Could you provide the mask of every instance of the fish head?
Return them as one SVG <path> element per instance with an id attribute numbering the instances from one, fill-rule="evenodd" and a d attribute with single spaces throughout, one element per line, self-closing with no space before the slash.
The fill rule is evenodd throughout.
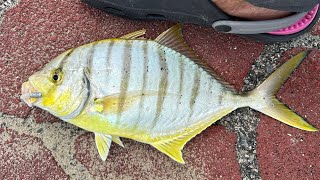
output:
<path id="1" fill-rule="evenodd" d="M 21 94 L 21 98 L 24 102 L 30 106 L 35 106 L 40 108 L 46 110 L 52 114 L 63 119 L 69 119 L 76 114 L 80 112 L 89 97 L 88 79 L 85 76 L 83 68 L 76 63 L 76 67 L 69 67 L 70 63 L 66 65 L 64 62 L 67 56 L 71 58 L 70 50 L 64 53 L 63 53 L 54 59 L 50 62 L 41 70 L 37 72 L 30 76 L 26 82 L 22 84 Z"/>

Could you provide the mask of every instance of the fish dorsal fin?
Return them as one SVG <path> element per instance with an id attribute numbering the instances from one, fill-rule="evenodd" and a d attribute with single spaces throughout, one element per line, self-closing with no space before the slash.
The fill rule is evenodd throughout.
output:
<path id="1" fill-rule="evenodd" d="M 141 30 L 137 30 L 139 31 L 132 32 L 128 34 L 124 35 L 118 38 L 125 39 L 137 39 L 137 38 L 142 36 L 145 35 L 146 31 L 147 30 L 143 29 Z"/>
<path id="2" fill-rule="evenodd" d="M 95 138 L 96 146 L 98 150 L 100 156 L 103 161 L 105 161 L 109 153 L 109 151 L 112 141 L 112 137 L 113 136 L 104 134 L 96 133 L 95 134 Z"/>
<path id="3" fill-rule="evenodd" d="M 193 51 L 187 44 L 184 40 L 182 34 L 181 30 L 182 30 L 181 24 L 178 24 L 161 33 L 154 41 L 155 41 L 160 44 L 170 48 L 184 55 L 193 60 L 198 58 L 196 54 Z"/>
<path id="4" fill-rule="evenodd" d="M 151 143 L 150 144 L 176 161 L 183 164 L 185 163 L 182 157 L 182 153 L 181 151 L 186 143 L 213 123 L 220 119 L 224 116 L 228 114 L 233 111 L 233 109 L 227 108 L 226 109 L 222 109 L 218 112 L 203 119 L 198 121 L 199 123 L 196 124 L 183 130 L 183 132 L 173 135 L 166 136 L 155 139 L 155 142 Z"/>
<path id="5" fill-rule="evenodd" d="M 119 145 L 119 146 L 124 147 L 124 145 L 121 140 L 119 136 L 112 136 L 112 141 Z"/>
<path id="6" fill-rule="evenodd" d="M 201 67 L 201 68 L 212 76 L 217 80 L 225 87 L 230 91 L 235 92 L 237 92 L 236 91 L 233 86 L 226 82 L 215 72 L 213 68 L 208 65 L 205 61 L 200 59 L 194 52 L 187 44 L 184 39 L 182 35 L 181 29 L 181 24 L 177 24 L 160 34 L 155 40 L 158 43 L 165 46 L 170 48 L 184 55 L 194 62 L 196 64 Z"/>

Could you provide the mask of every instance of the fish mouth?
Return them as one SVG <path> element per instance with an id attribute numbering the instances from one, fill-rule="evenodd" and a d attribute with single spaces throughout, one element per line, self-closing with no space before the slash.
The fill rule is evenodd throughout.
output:
<path id="1" fill-rule="evenodd" d="M 29 107 L 32 107 L 34 103 L 38 102 L 38 100 L 42 97 L 42 93 L 36 90 L 28 80 L 27 82 L 23 83 L 22 86 L 20 99 L 26 103 Z"/>

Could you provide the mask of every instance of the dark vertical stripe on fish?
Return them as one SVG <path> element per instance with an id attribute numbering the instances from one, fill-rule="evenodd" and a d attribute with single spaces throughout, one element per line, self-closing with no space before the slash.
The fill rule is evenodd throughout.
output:
<path id="1" fill-rule="evenodd" d="M 106 56 L 105 59 L 106 57 L 106 69 L 108 72 L 109 74 L 109 70 L 110 71 L 112 67 L 110 67 L 111 61 L 111 57 L 112 49 L 114 45 L 114 41 L 112 41 L 114 40 L 110 41 L 109 46 L 108 44 Z M 107 79 L 109 79 L 108 77 Z"/>
<path id="2" fill-rule="evenodd" d="M 180 60 L 179 58 L 179 64 L 180 68 L 179 66 L 180 71 L 180 75 L 179 90 L 179 94 L 178 107 L 182 98 L 183 84 L 184 86 L 183 82 L 184 84 L 184 65 L 182 57 L 181 58 Z"/>
<path id="3" fill-rule="evenodd" d="M 158 95 L 156 107 L 156 115 L 152 124 L 152 127 L 150 128 L 154 128 L 161 114 L 161 112 L 163 108 L 164 99 L 165 99 L 167 93 L 168 83 L 168 69 L 165 55 L 165 51 L 160 50 L 159 54 L 159 58 L 160 70 L 161 75 L 158 87 Z"/>
<path id="4" fill-rule="evenodd" d="M 196 70 L 194 75 L 194 79 L 193 82 L 191 95 L 189 103 L 190 110 L 190 114 L 189 117 L 191 117 L 194 111 L 194 107 L 196 100 L 197 96 L 198 97 L 201 81 L 200 73 L 199 70 Z"/>
<path id="5" fill-rule="evenodd" d="M 142 48 L 144 57 L 144 59 L 143 66 L 144 64 L 143 71 L 143 77 L 142 88 L 141 90 L 142 94 L 140 98 L 139 109 L 139 113 L 138 118 L 135 125 L 134 124 L 134 129 L 136 129 L 138 125 L 141 118 L 141 114 L 142 114 L 144 109 L 143 109 L 145 98 L 145 92 L 148 78 L 147 73 L 148 75 L 148 66 L 149 62 L 148 49 L 148 44 L 146 40 L 143 44 Z"/>
<path id="6" fill-rule="evenodd" d="M 132 43 L 133 42 L 129 41 L 125 45 L 123 58 L 122 73 L 120 88 L 120 92 L 118 102 L 118 109 L 117 113 L 118 119 L 119 120 L 122 114 L 123 109 L 127 96 L 128 87 L 129 83 L 131 67 L 132 59 Z"/>
<path id="7" fill-rule="evenodd" d="M 88 51 L 87 58 L 87 68 L 90 74 L 91 74 L 92 69 L 93 57 L 95 49 L 95 47 L 97 43 L 92 43 L 92 45 Z M 90 79 L 91 79 L 91 77 L 87 77 Z"/>
<path id="8" fill-rule="evenodd" d="M 63 58 L 60 62 L 59 67 L 58 65 L 59 69 L 61 69 L 62 71 L 64 64 L 68 61 L 65 61 L 69 58 L 67 57 L 70 57 L 71 53 L 75 50 L 73 49 L 71 49 Z"/>
<path id="9" fill-rule="evenodd" d="M 111 56 L 113 45 L 114 47 L 114 40 L 111 40 L 108 45 L 106 51 L 105 61 L 106 61 L 105 65 L 107 66 L 105 66 L 106 70 L 105 83 L 108 84 L 109 84 L 110 77 L 108 76 L 112 73 L 109 73 L 112 71 L 112 67 L 110 66 L 111 62 L 111 57 L 113 56 Z M 100 91 L 104 91 L 105 90 L 101 89 Z M 104 92 L 102 93 L 105 94 Z"/>
<path id="10" fill-rule="evenodd" d="M 218 97 L 218 105 L 221 105 L 223 101 L 224 97 L 225 96 L 227 91 L 223 90 L 221 91 L 220 92 L 220 93 Z"/>
<path id="11" fill-rule="evenodd" d="M 92 69 L 95 65 L 93 64 L 95 60 L 99 62 L 99 59 L 94 60 L 94 55 L 97 48 L 101 48 L 99 42 L 94 42 L 91 47 L 91 48 L 88 53 L 87 60 L 87 69 L 90 73 L 90 76 L 92 76 L 92 74 L 98 73 L 102 70 L 100 69 Z M 114 42 L 112 39 L 106 47 L 106 50 L 105 59 L 102 60 L 105 60 L 105 64 L 107 65 L 106 70 L 107 72 L 110 65 L 110 63 L 111 55 L 110 55 Z M 92 80 L 94 79 L 90 77 L 88 78 L 92 81 L 91 83 L 97 92 L 97 94 L 106 94 L 102 88 L 96 83 Z M 109 78 L 107 77 L 106 79 L 108 80 Z M 106 85 L 108 82 L 107 80 Z M 98 58 L 100 58 L 99 56 Z"/>
<path id="12" fill-rule="evenodd" d="M 178 98 L 176 106 L 176 111 L 179 111 L 179 107 L 181 104 L 182 97 L 183 93 L 184 81 L 184 64 L 183 60 L 184 60 L 182 56 L 179 56 L 179 60 L 178 58 L 177 60 L 179 64 L 179 73 L 180 71 L 179 80 L 179 85 Z M 176 115 L 179 113 L 175 113 L 175 116 L 173 121 L 171 122 L 173 123 L 177 120 L 178 116 Z"/>

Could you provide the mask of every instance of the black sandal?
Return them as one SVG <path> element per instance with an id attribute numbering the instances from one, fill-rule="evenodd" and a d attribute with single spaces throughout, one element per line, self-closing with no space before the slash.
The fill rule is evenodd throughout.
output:
<path id="1" fill-rule="evenodd" d="M 319 5 L 314 2 L 302 2 L 305 6 L 292 5 L 292 9 L 295 11 L 307 11 L 306 8 L 315 7 L 308 12 L 299 12 L 288 17 L 273 20 L 253 21 L 245 21 L 241 20 L 237 21 L 237 18 L 227 15 L 222 11 L 210 0 L 185 0 L 181 1 L 175 0 L 166 1 L 158 0 L 89 0 L 83 0 L 85 3 L 109 13 L 124 17 L 135 19 L 152 20 L 167 20 L 185 23 L 190 23 L 213 27 L 216 31 L 227 33 L 237 34 L 267 43 L 280 42 L 286 41 L 299 36 L 309 31 L 317 21 L 319 17 L 318 9 Z M 276 9 L 280 9 L 275 6 L 270 6 L 270 3 L 254 3 L 255 0 L 247 0 L 254 4 Z M 288 8 L 283 8 L 284 4 L 278 4 L 280 8 L 288 10 Z"/>

